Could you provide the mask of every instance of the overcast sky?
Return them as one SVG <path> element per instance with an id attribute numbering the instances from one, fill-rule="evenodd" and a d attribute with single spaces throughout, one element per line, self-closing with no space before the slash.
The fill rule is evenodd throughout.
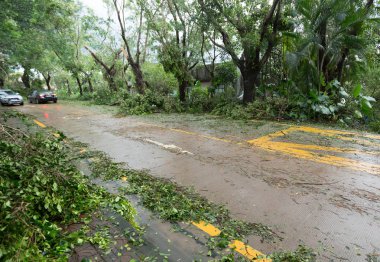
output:
<path id="1" fill-rule="evenodd" d="M 105 3 L 102 1 L 104 0 L 78 0 L 83 3 L 83 5 L 88 7 L 92 9 L 96 15 L 103 18 L 107 18 L 108 17 L 107 13 L 107 9 Z"/>

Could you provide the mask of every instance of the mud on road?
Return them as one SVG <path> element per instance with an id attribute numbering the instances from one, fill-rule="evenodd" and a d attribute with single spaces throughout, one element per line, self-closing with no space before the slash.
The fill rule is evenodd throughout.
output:
<path id="1" fill-rule="evenodd" d="M 116 161 L 125 162 L 133 169 L 149 169 L 152 175 L 170 179 L 186 187 L 192 187 L 203 196 L 216 203 L 225 205 L 235 218 L 255 223 L 262 223 L 271 227 L 284 240 L 274 243 L 263 241 L 253 235 L 247 239 L 250 245 L 264 253 L 269 253 L 282 250 L 293 250 L 300 244 L 310 246 L 318 252 L 320 261 L 365 261 L 367 254 L 377 256 L 380 252 L 380 136 L 354 131 L 343 131 L 317 127 L 292 126 L 286 124 L 258 121 L 232 121 L 209 116 L 180 115 L 153 115 L 141 117 L 136 116 L 119 118 L 99 107 L 92 107 L 67 103 L 59 104 L 31 105 L 13 108 L 34 116 L 43 123 L 61 130 L 68 136 L 88 144 L 94 149 L 104 151 Z"/>

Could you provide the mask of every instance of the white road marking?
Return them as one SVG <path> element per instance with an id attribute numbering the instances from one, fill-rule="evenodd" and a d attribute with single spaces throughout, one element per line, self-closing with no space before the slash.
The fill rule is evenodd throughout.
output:
<path id="1" fill-rule="evenodd" d="M 66 119 L 70 119 L 79 120 L 82 118 L 80 117 L 69 116 L 65 116 L 61 118 Z"/>
<path id="2" fill-rule="evenodd" d="M 171 152 L 182 154 L 194 155 L 194 154 L 188 151 L 184 150 L 181 148 L 175 145 L 171 144 L 167 145 L 150 139 L 143 139 L 143 141 L 153 144 L 154 144 L 167 150 Z"/>

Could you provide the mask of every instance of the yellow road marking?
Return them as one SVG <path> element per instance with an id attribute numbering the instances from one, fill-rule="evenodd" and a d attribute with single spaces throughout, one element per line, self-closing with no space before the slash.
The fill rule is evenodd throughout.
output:
<path id="1" fill-rule="evenodd" d="M 233 249 L 237 252 L 241 254 L 251 260 L 262 262 L 268 262 L 272 261 L 271 259 L 267 258 L 266 258 L 264 254 L 256 250 L 240 241 L 237 240 L 233 240 L 229 245 L 229 247 Z"/>
<path id="2" fill-rule="evenodd" d="M 85 150 L 87 149 L 83 148 L 78 152 L 82 154 L 85 152 L 87 151 Z"/>
<path id="3" fill-rule="evenodd" d="M 331 147 L 283 142 L 272 141 L 272 139 L 286 135 L 292 132 L 299 131 L 316 134 L 324 136 L 333 137 L 345 141 L 350 141 L 367 145 L 377 145 L 376 142 L 363 139 L 363 138 L 372 139 L 380 139 L 380 135 L 364 134 L 338 130 L 321 129 L 307 126 L 298 126 L 288 125 L 289 128 L 275 132 L 271 134 L 255 139 L 246 141 L 249 144 L 254 145 L 266 150 L 279 152 L 303 159 L 310 160 L 316 162 L 342 167 L 347 167 L 357 171 L 365 171 L 372 174 L 380 174 L 380 165 L 365 163 L 347 158 L 330 155 L 323 155 L 319 152 L 312 152 L 309 150 L 320 151 L 324 151 L 342 153 L 362 154 L 373 155 L 380 155 L 376 152 L 367 152 L 355 149 Z M 154 124 L 139 122 L 141 124 L 169 130 L 189 135 L 196 136 L 226 143 L 233 143 L 239 145 L 244 145 L 244 143 L 197 133 L 176 128 L 169 128 Z"/>
<path id="4" fill-rule="evenodd" d="M 376 142 L 365 140 L 357 137 L 359 137 L 380 140 L 380 136 L 379 135 L 367 134 L 363 134 L 344 131 L 335 130 L 321 129 L 315 128 L 313 127 L 301 126 L 299 127 L 292 127 L 291 130 L 301 131 L 309 133 L 314 133 L 319 135 L 331 137 L 335 137 L 341 140 L 347 141 L 358 142 L 367 145 L 372 145 L 377 144 Z"/>
<path id="5" fill-rule="evenodd" d="M 42 128 L 46 128 L 46 125 L 41 122 L 37 120 L 33 120 L 36 124 Z"/>
<path id="6" fill-rule="evenodd" d="M 260 252 L 238 240 L 233 240 L 229 245 L 230 248 L 235 250 L 235 251 L 252 260 L 253 259 L 258 259 L 254 261 L 267 262 L 273 261 L 271 259 L 267 259 L 264 254 Z M 203 221 L 199 221 L 201 222 L 191 222 L 192 224 L 212 237 L 215 237 L 221 235 L 221 231 L 213 225 Z"/>
<path id="7" fill-rule="evenodd" d="M 323 154 L 316 152 L 312 152 L 311 150 L 345 153 L 349 153 L 370 154 L 377 155 L 377 153 L 363 152 L 359 150 L 331 147 L 326 147 L 322 146 L 301 144 L 286 142 L 271 141 L 275 138 L 283 136 L 295 131 L 301 131 L 315 133 L 326 136 L 335 136 L 339 139 L 346 140 L 353 140 L 353 139 L 342 135 L 357 135 L 368 138 L 373 138 L 377 136 L 363 135 L 343 131 L 316 129 L 318 128 L 300 126 L 302 127 L 293 127 L 270 134 L 257 139 L 246 141 L 250 144 L 270 151 L 280 152 L 286 154 L 303 159 L 335 166 L 346 167 L 359 171 L 365 171 L 372 174 L 380 174 L 380 165 L 367 163 L 342 157 L 335 156 L 327 154 Z M 373 145 L 375 143 L 369 142 Z"/>
<path id="8" fill-rule="evenodd" d="M 203 221 L 198 222 L 200 223 L 195 222 L 191 222 L 193 225 L 210 235 L 210 236 L 215 237 L 220 235 L 221 231 L 217 228 L 210 224 Z"/>

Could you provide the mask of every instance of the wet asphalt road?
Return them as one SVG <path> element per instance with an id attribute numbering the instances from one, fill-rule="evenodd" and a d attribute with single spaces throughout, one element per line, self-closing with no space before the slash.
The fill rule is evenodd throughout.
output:
<path id="1" fill-rule="evenodd" d="M 39 121 L 63 131 L 67 136 L 89 144 L 91 148 L 104 151 L 117 161 L 126 162 L 133 169 L 149 169 L 153 175 L 168 178 L 184 186 L 192 186 L 202 195 L 214 202 L 226 205 L 234 217 L 256 223 L 262 223 L 269 226 L 284 239 L 275 243 L 262 243 L 258 237 L 252 236 L 248 238 L 249 244 L 256 249 L 268 254 L 280 250 L 293 250 L 301 243 L 317 249 L 320 261 L 365 261 L 366 254 L 380 254 L 380 171 L 380 136 L 357 133 L 343 135 L 327 136 L 328 133 L 299 130 L 289 134 L 285 131 L 290 127 L 270 122 L 249 128 L 236 126 L 234 121 L 222 121 L 211 118 L 196 118 L 187 115 L 136 117 L 119 118 L 96 107 L 90 107 L 64 103 L 56 104 L 28 105 L 13 108 L 36 117 Z M 284 135 L 270 137 L 271 142 L 253 143 L 247 142 L 276 133 L 281 131 Z M 305 150 L 300 148 L 299 144 L 315 146 Z M 290 153 L 285 152 L 288 144 Z M 345 149 L 338 152 L 336 148 Z"/>

